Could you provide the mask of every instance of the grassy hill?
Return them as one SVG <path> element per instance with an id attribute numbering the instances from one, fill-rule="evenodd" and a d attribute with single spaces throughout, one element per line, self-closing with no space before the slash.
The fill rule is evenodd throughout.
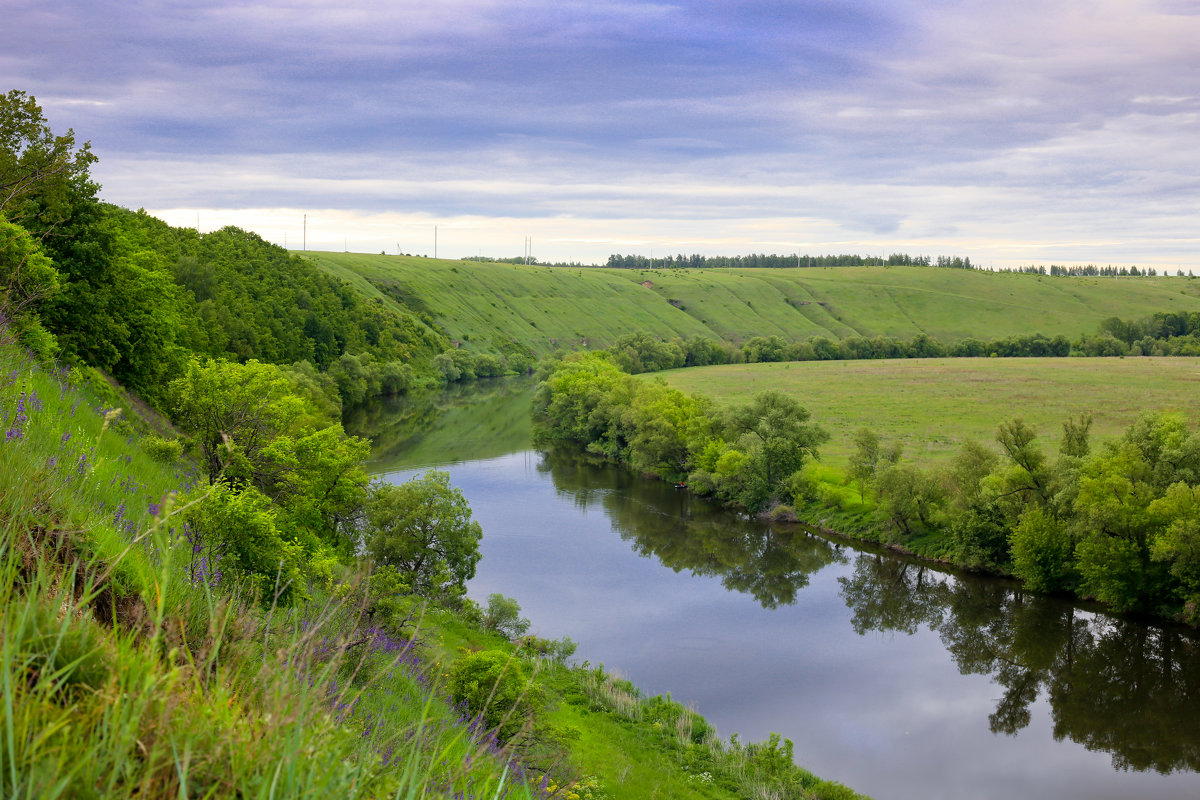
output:
<path id="1" fill-rule="evenodd" d="M 1062 434 L 1061 423 L 1071 414 L 1092 412 L 1094 442 L 1117 436 L 1144 411 L 1176 411 L 1194 418 L 1200 413 L 1200 360 L 1193 358 L 1015 358 L 1011 359 L 931 359 L 774 363 L 712 366 L 655 373 L 680 391 L 701 393 L 724 405 L 745 402 L 764 389 L 779 389 L 800 399 L 832 437 L 821 450 L 823 462 L 841 467 L 852 449 L 851 436 L 865 426 L 890 441 L 902 441 L 907 459 L 926 464 L 947 460 L 965 438 L 992 443 L 999 422 L 1019 416 L 1036 429 L 1048 449 L 1055 449 Z"/>
<path id="2" fill-rule="evenodd" d="M 454 339 L 475 350 L 502 349 L 507 342 L 518 342 L 540 355 L 559 347 L 603 347 L 624 333 L 643 331 L 663 337 L 702 335 L 738 343 L 756 335 L 777 335 L 790 339 L 882 335 L 908 339 L 922 332 L 945 343 L 969 337 L 988 339 L 1031 333 L 1076 337 L 1097 332 L 1100 321 L 1108 317 L 1137 318 L 1159 311 L 1200 310 L 1200 281 L 1178 278 L 1065 278 L 927 267 L 706 270 L 625 270 L 557 268 L 366 254 L 310 252 L 303 254 L 329 273 L 348 281 L 365 294 L 436 320 Z"/>

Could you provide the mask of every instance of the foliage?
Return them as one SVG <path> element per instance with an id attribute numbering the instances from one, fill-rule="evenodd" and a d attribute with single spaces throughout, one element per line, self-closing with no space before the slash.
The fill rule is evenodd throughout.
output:
<path id="1" fill-rule="evenodd" d="M 76 147 L 74 132 L 70 129 L 64 134 L 54 135 L 34 97 L 23 91 L 13 89 L 0 97 L 0 214 L 18 222 L 27 221 L 40 229 L 61 220 L 60 204 L 65 193 L 90 185 L 89 169 L 96 159 L 90 151 L 90 141 Z"/>
<path id="2" fill-rule="evenodd" d="M 246 585 L 250 593 L 269 605 L 278 602 L 290 602 L 295 595 L 307 593 L 302 571 L 307 560 L 303 550 L 296 542 L 288 539 L 278 526 L 278 511 L 267 497 L 251 486 L 236 490 L 225 483 L 219 483 L 195 497 L 184 518 L 188 527 L 188 538 L 192 553 L 187 573 L 193 580 L 214 583 L 230 580 Z"/>
<path id="3" fill-rule="evenodd" d="M 494 592 L 488 596 L 486 609 L 484 613 L 483 622 L 484 627 L 497 632 L 512 640 L 525 635 L 531 624 L 530 620 L 520 617 L 520 605 L 516 600 Z"/>
<path id="4" fill-rule="evenodd" d="M 795 399 L 778 392 L 762 392 L 747 403 L 714 416 L 709 402 L 700 397 L 685 395 L 657 381 L 638 381 L 620 370 L 608 353 L 571 354 L 554 363 L 535 394 L 536 435 L 544 442 L 568 441 L 584 445 L 590 451 L 625 461 L 641 471 L 674 480 L 685 477 L 693 488 L 756 512 L 773 500 L 786 499 L 791 489 L 789 480 L 816 452 L 817 446 L 828 438 L 826 433 L 810 421 L 810 413 Z"/>
<path id="5" fill-rule="evenodd" d="M 1018 525 L 1011 534 L 1013 573 L 1025 581 L 1026 586 L 1033 591 L 1051 592 L 1068 589 L 1072 584 L 1072 561 L 1075 543 L 1069 529 L 1041 508 L 1031 508 L 1023 514 Z"/>
<path id="6" fill-rule="evenodd" d="M 471 512 L 460 490 L 450 485 L 448 472 L 431 470 L 400 485 L 374 484 L 365 503 L 365 526 L 363 537 L 367 551 L 377 564 L 394 567 L 410 582 L 413 590 L 425 596 L 461 595 L 466 581 L 473 577 L 480 556 L 478 545 L 482 532 L 478 523 L 471 520 Z"/>
<path id="7" fill-rule="evenodd" d="M 532 683 L 520 660 L 510 653 L 499 650 L 486 650 L 465 656 L 457 661 L 451 669 L 448 688 L 455 703 L 464 705 L 469 716 L 482 720 L 485 729 L 494 733 L 501 742 L 507 742 L 524 729 L 533 726 L 535 716 L 544 709 L 544 700 L 538 687 Z"/>
<path id="8" fill-rule="evenodd" d="M 277 478 L 278 467 L 270 457 L 269 447 L 277 437 L 298 430 L 309 411 L 299 397 L 293 394 L 288 378 L 276 367 L 254 361 L 241 364 L 209 359 L 205 364 L 193 360 L 184 375 L 170 384 L 173 420 L 196 440 L 211 483 L 223 474 L 230 478 L 250 481 L 261 488 L 271 485 Z"/>

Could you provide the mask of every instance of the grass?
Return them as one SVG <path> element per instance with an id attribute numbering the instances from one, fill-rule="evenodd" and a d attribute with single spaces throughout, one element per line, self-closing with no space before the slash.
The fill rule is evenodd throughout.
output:
<path id="1" fill-rule="evenodd" d="M 1139 318 L 1159 311 L 1200 310 L 1200 282 L 1183 278 L 1065 278 L 928 267 L 707 270 L 626 270 L 557 268 L 362 254 L 309 252 L 304 254 L 325 271 L 347 280 L 366 295 L 429 314 L 462 346 L 477 350 L 497 349 L 512 340 L 542 355 L 557 348 L 605 347 L 623 333 L 646 332 L 665 338 L 698 335 L 740 343 L 753 336 L 774 334 L 789 339 L 881 335 L 908 339 L 922 332 L 946 343 L 969 337 L 988 339 L 1031 333 L 1077 337 L 1095 332 L 1106 317 Z M 390 295 L 379 287 L 393 286 Z"/>
<path id="2" fill-rule="evenodd" d="M 657 373 L 644 379 L 664 378 L 674 388 L 707 396 L 723 405 L 744 402 L 764 389 L 779 389 L 799 398 L 832 436 L 821 452 L 823 463 L 842 467 L 852 449 L 851 438 L 858 428 L 870 428 L 889 441 L 901 441 L 907 459 L 923 465 L 945 462 L 966 438 L 991 443 L 998 423 L 1019 416 L 1036 429 L 1047 447 L 1055 448 L 1062 433 L 1061 424 L 1070 415 L 1086 412 L 1094 414 L 1093 442 L 1118 435 L 1143 411 L 1178 411 L 1194 419 L 1200 411 L 1200 358 L 1148 358 L 933 359 L 774 363 L 714 366 Z"/>
<path id="3" fill-rule="evenodd" d="M 504 755 L 493 751 L 440 695 L 436 675 L 419 657 L 420 646 L 367 628 L 353 603 L 335 601 L 318 589 L 303 606 L 265 609 L 255 602 L 191 579 L 184 565 L 190 552 L 171 522 L 172 494 L 195 481 L 191 468 L 154 460 L 115 410 L 101 410 L 60 371 L 41 369 L 11 342 L 0 341 L 0 684 L 0 795 L 9 798 L 108 797 L 439 797 L 461 792 L 490 797 L 534 797 L 538 792 L 515 777 Z"/>

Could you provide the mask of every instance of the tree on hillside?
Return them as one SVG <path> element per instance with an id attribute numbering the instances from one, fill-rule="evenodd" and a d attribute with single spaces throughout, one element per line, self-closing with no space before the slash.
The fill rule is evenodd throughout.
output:
<path id="1" fill-rule="evenodd" d="M 450 485 L 448 472 L 432 470 L 401 485 L 380 484 L 373 487 L 365 506 L 366 525 L 364 539 L 367 551 L 377 564 L 394 567 L 409 579 L 414 590 L 421 595 L 460 594 L 467 580 L 473 577 L 480 556 L 478 544 L 482 536 L 480 525 L 471 519 L 471 511 L 461 491 Z"/>
<path id="2" fill-rule="evenodd" d="M 34 216 L 44 225 L 54 225 L 63 218 L 61 204 L 70 187 L 91 189 L 87 193 L 93 195 L 97 187 L 90 180 L 88 171 L 97 158 L 90 152 L 90 141 L 76 147 L 73 129 L 57 136 L 53 134 L 35 99 L 24 91 L 12 90 L 0 97 L 0 213 L 19 223 Z"/>
<path id="3" fill-rule="evenodd" d="M 209 359 L 206 363 L 192 362 L 185 375 L 171 383 L 170 392 L 173 402 L 173 418 L 182 429 L 196 438 L 212 484 L 224 473 L 227 478 L 249 480 L 260 486 L 275 482 L 277 469 L 265 450 L 277 437 L 291 429 L 306 416 L 307 410 L 302 400 L 292 392 L 290 382 L 279 368 L 254 361 L 239 364 Z"/>

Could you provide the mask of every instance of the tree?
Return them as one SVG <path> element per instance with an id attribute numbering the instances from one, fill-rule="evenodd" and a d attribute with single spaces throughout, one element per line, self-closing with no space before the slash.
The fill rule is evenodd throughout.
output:
<path id="1" fill-rule="evenodd" d="M 1010 535 L 1012 553 L 1013 573 L 1024 580 L 1030 590 L 1046 592 L 1062 590 L 1068 587 L 1071 578 L 1072 559 L 1075 544 L 1071 535 L 1064 525 L 1040 508 L 1034 507 L 1027 510 L 1022 516 L 1019 524 Z"/>
<path id="2" fill-rule="evenodd" d="M 810 412 L 795 399 L 776 390 L 768 390 L 755 396 L 749 404 L 732 409 L 726 416 L 726 438 L 736 443 L 738 449 L 749 457 L 747 463 L 751 475 L 759 485 L 747 497 L 750 503 L 742 502 L 749 508 L 755 508 L 772 495 L 780 491 L 784 481 L 803 466 L 806 459 L 817 455 L 817 447 L 829 438 L 825 430 L 810 422 Z"/>
<path id="3" fill-rule="evenodd" d="M 493 593 L 488 596 L 488 601 L 484 616 L 484 626 L 501 634 L 511 639 L 516 639 L 524 635 L 528 630 L 531 624 L 530 620 L 520 616 L 521 609 L 518 602 L 499 593 Z"/>
<path id="4" fill-rule="evenodd" d="M 1063 436 L 1060 446 L 1060 453 L 1065 456 L 1080 458 L 1086 457 L 1089 452 L 1089 433 L 1094 420 L 1091 413 L 1081 413 L 1076 417 L 1070 417 L 1063 422 Z"/>
<path id="5" fill-rule="evenodd" d="M 365 505 L 366 526 L 364 535 L 367 551 L 378 564 L 392 566 L 409 578 L 416 593 L 427 595 L 461 593 L 466 581 L 473 577 L 480 555 L 478 545 L 483 533 L 479 524 L 471 520 L 471 511 L 461 491 L 450 485 L 448 472 L 432 470 L 401 485 L 377 484 L 373 486 Z"/>
<path id="6" fill-rule="evenodd" d="M 42 328 L 37 312 L 40 301 L 54 294 L 59 289 L 60 277 L 52 262 L 29 232 L 0 216 L 0 313 L 10 318 L 15 329 L 26 345 L 42 356 L 52 356 L 56 345 L 54 337 Z"/>
<path id="7" fill-rule="evenodd" d="M 279 468 L 265 450 L 276 438 L 286 432 L 297 430 L 311 413 L 302 400 L 293 393 L 287 377 L 279 368 L 255 361 L 239 364 L 209 359 L 206 363 L 192 362 L 184 376 L 172 382 L 169 389 L 173 402 L 173 420 L 198 441 L 211 484 L 224 472 L 227 478 L 250 480 L 261 486 L 271 486 L 279 477 Z"/>
<path id="8" fill-rule="evenodd" d="M 901 454 L 901 445 L 897 443 L 890 447 L 883 447 L 878 434 L 866 428 L 860 428 L 853 437 L 855 448 L 849 459 L 849 476 L 858 482 L 860 490 L 860 499 L 865 499 L 866 486 L 874 482 L 879 471 L 898 462 Z"/>
<path id="9" fill-rule="evenodd" d="M 64 191 L 68 186 L 89 187 L 93 196 L 96 188 L 90 181 L 88 171 L 96 160 L 87 141 L 77 149 L 73 130 L 58 136 L 53 134 L 35 98 L 20 90 L 12 90 L 0 97 L 0 213 L 19 223 L 36 216 L 41 223 L 35 227 L 52 226 L 64 217 L 61 206 Z M 29 202 L 36 196 L 41 198 L 37 204 Z"/>

